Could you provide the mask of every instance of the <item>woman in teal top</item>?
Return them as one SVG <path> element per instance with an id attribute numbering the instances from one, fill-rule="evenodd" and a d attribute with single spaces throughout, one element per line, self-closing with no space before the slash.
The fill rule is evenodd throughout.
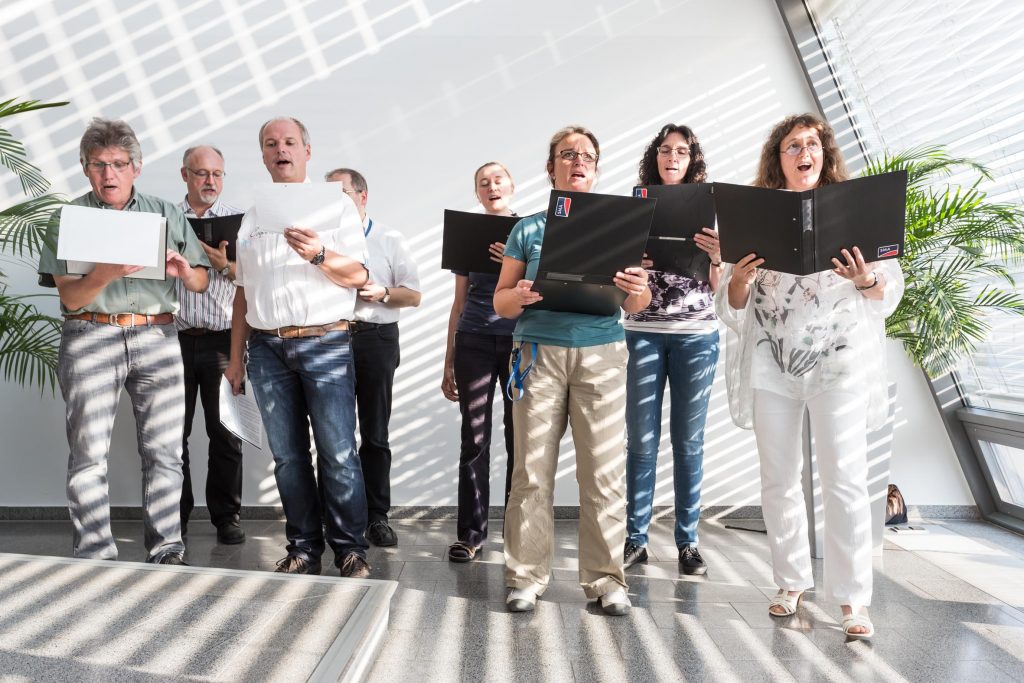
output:
<path id="1" fill-rule="evenodd" d="M 522 397 L 513 407 L 515 461 L 505 523 L 506 583 L 511 590 L 506 603 L 511 611 L 530 611 L 549 582 L 553 539 L 553 495 L 560 439 L 571 422 L 576 455 L 576 476 L 580 491 L 579 554 L 579 580 L 588 598 L 598 599 L 604 612 L 617 616 L 629 611 L 621 549 L 625 541 L 624 426 L 626 345 L 619 315 L 601 316 L 530 309 L 542 297 L 531 289 L 538 268 L 546 220 L 544 212 L 518 222 L 509 237 L 494 299 L 495 311 L 504 318 L 518 319 L 513 339 L 518 345 L 518 376 L 525 375 Z M 596 179 L 599 144 L 592 132 L 579 126 L 560 129 L 550 141 L 546 171 L 555 190 L 588 192 Z M 651 296 L 644 268 L 634 267 L 618 272 L 614 283 L 628 295 L 621 307 L 628 313 L 647 308 Z"/>

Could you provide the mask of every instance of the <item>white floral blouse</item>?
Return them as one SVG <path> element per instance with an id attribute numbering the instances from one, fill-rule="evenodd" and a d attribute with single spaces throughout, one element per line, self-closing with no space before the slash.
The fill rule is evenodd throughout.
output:
<path id="1" fill-rule="evenodd" d="M 904 280 L 901 268 L 895 259 L 876 263 L 875 269 L 886 285 L 882 300 L 868 299 L 848 280 L 826 271 L 806 276 L 798 276 L 759 268 L 746 307 L 741 310 L 732 309 L 728 302 L 728 286 L 734 266 L 727 264 L 715 296 L 716 313 L 728 328 L 726 351 L 726 381 L 732 419 L 741 428 L 752 428 L 753 389 L 766 390 L 801 400 L 809 399 L 823 391 L 844 387 L 860 387 L 868 390 L 868 427 L 873 430 L 883 425 L 888 413 L 884 329 L 884 319 L 894 311 L 904 292 Z"/>

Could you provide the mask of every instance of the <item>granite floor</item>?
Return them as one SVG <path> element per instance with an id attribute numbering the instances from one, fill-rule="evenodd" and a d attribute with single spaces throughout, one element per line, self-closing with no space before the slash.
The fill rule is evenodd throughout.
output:
<path id="1" fill-rule="evenodd" d="M 454 538 L 454 521 L 397 521 L 398 547 L 371 550 L 372 577 L 398 580 L 387 636 L 370 681 L 734 681 L 1024 681 L 1024 538 L 982 522 L 925 521 L 926 534 L 894 534 L 875 566 L 874 603 L 870 611 L 878 632 L 872 642 L 847 642 L 838 627 L 839 608 L 810 591 L 796 617 L 774 620 L 766 612 L 768 598 L 774 591 L 764 534 L 728 528 L 722 521 L 701 522 L 701 550 L 710 568 L 705 578 L 679 575 L 669 522 L 657 522 L 651 531 L 651 562 L 629 571 L 632 614 L 622 618 L 607 618 L 584 596 L 577 583 L 576 522 L 556 523 L 555 579 L 531 615 L 505 612 L 500 521 L 493 522 L 492 537 L 480 559 L 465 566 L 445 561 L 445 548 Z M 190 528 L 188 561 L 194 565 L 269 571 L 283 554 L 283 522 L 245 522 L 248 541 L 240 546 L 217 546 L 212 526 L 197 520 Z M 0 522 L 0 552 L 67 556 L 70 551 L 70 526 L 59 522 Z M 115 528 L 123 560 L 142 560 L 141 523 L 117 521 Z M 815 561 L 816 580 L 820 582 L 821 562 Z"/>

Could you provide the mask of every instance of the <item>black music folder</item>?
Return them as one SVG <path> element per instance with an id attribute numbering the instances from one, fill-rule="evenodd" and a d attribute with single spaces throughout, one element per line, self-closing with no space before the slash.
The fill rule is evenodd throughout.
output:
<path id="1" fill-rule="evenodd" d="M 444 221 L 441 268 L 455 271 L 500 274 L 501 264 L 491 260 L 489 250 L 489 245 L 495 242 L 507 243 L 507 239 L 514 225 L 522 218 L 514 216 L 499 216 L 450 210 L 444 210 Z"/>
<path id="2" fill-rule="evenodd" d="M 614 274 L 627 267 L 640 265 L 658 201 L 591 193 L 551 191 L 539 266 L 532 290 L 540 293 L 544 299 L 529 306 L 534 309 L 602 315 L 616 315 L 627 294 L 614 285 Z"/>
<path id="3" fill-rule="evenodd" d="M 769 189 L 713 182 L 713 190 L 723 261 L 735 263 L 751 252 L 765 259 L 764 268 L 799 275 L 804 275 L 834 269 L 833 257 L 845 263 L 840 250 L 858 246 L 866 262 L 901 257 L 905 247 L 905 212 L 907 171 L 896 172 L 859 178 L 800 192 Z"/>
<path id="4" fill-rule="evenodd" d="M 244 214 L 235 214 L 219 217 L 186 217 L 198 238 L 212 248 L 219 249 L 221 240 L 229 242 L 226 249 L 227 259 L 231 261 L 236 260 L 235 248 L 239 229 Z"/>
<path id="5" fill-rule="evenodd" d="M 694 235 L 701 232 L 702 228 L 715 228 L 715 210 L 711 183 L 634 186 L 634 197 L 658 199 L 646 248 L 647 257 L 653 261 L 652 269 L 686 276 L 696 280 L 707 281 L 709 276 L 710 258 L 693 240 Z"/>

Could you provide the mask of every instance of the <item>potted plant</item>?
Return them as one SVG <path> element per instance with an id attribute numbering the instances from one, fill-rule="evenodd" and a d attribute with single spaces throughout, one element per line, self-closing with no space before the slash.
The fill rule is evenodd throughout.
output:
<path id="1" fill-rule="evenodd" d="M 39 311 L 32 300 L 36 297 L 53 295 L 9 295 L 4 267 L 9 264 L 26 265 L 34 269 L 45 235 L 46 226 L 55 208 L 65 202 L 61 196 L 47 192 L 49 184 L 39 169 L 28 161 L 24 146 L 5 128 L 0 127 L 0 164 L 18 176 L 24 193 L 28 198 L 0 211 L 0 376 L 5 381 L 12 381 L 22 385 L 55 388 L 57 353 L 60 337 L 60 321 Z M 66 105 L 66 102 L 46 103 L 11 99 L 0 103 L 0 118 Z"/>

